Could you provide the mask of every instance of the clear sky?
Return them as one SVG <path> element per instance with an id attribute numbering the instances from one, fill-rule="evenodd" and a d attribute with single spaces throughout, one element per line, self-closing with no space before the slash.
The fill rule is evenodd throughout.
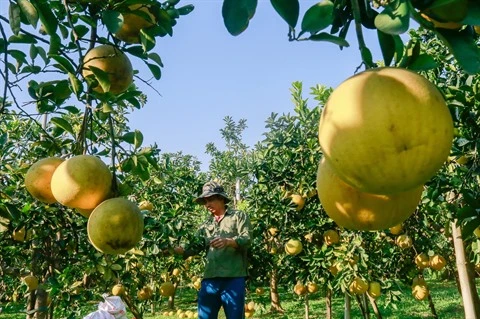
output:
<path id="1" fill-rule="evenodd" d="M 287 37 L 288 27 L 272 7 L 269 0 L 259 0 L 256 12 L 247 30 L 235 37 L 230 35 L 224 26 L 221 12 L 222 0 L 182 0 L 180 4 L 194 4 L 195 10 L 188 15 L 180 18 L 174 29 L 173 37 L 168 36 L 157 40 L 159 53 L 163 61 L 162 78 L 153 85 L 162 95 L 147 90 L 148 102 L 145 108 L 130 114 L 130 126 L 144 132 L 145 143 L 156 142 L 164 152 L 182 151 L 186 154 L 194 155 L 203 162 L 202 168 L 207 168 L 209 158 L 205 153 L 205 144 L 213 142 L 222 149 L 223 145 L 219 130 L 224 126 L 224 116 L 232 116 L 235 121 L 246 118 L 248 127 L 244 133 L 244 142 L 250 146 L 261 140 L 265 129 L 265 121 L 272 112 L 285 113 L 293 111 L 290 93 L 291 82 L 303 81 L 305 97 L 309 97 L 310 87 L 320 84 L 335 87 L 354 73 L 361 61 L 358 45 L 352 25 L 348 39 L 351 47 L 340 50 L 338 46 L 328 42 L 289 42 Z M 374 60 L 381 60 L 376 33 L 370 33 L 366 40 L 374 55 Z M 304 12 L 317 1 L 300 1 L 300 13 L 299 26 Z"/>
<path id="2" fill-rule="evenodd" d="M 140 129 L 144 135 L 144 146 L 156 142 L 163 152 L 181 152 L 195 156 L 203 163 L 202 168 L 207 170 L 209 158 L 205 153 L 206 144 L 213 141 L 220 149 L 224 147 L 219 130 L 224 127 L 223 117 L 230 116 L 235 120 L 246 119 L 248 127 L 244 133 L 244 142 L 250 146 L 263 139 L 262 135 L 265 131 L 265 121 L 272 112 L 285 113 L 293 111 L 290 94 L 291 82 L 303 81 L 305 97 L 309 97 L 310 87 L 320 84 L 335 87 L 355 72 L 361 61 L 358 45 L 352 23 L 347 39 L 351 46 L 342 50 L 333 43 L 306 41 L 298 42 L 288 42 L 288 26 L 275 11 L 269 0 L 259 0 L 256 12 L 247 30 L 235 37 L 229 34 L 224 26 L 221 12 L 223 0 L 181 0 L 177 7 L 193 3 L 195 9 L 190 14 L 180 17 L 171 37 L 157 38 L 157 47 L 153 50 L 161 56 L 164 66 L 161 79 L 152 83 L 160 95 L 137 80 L 137 84 L 147 95 L 148 101 L 143 109 L 133 111 L 129 116 L 131 129 Z M 367 44 L 372 50 L 375 60 L 381 60 L 376 33 L 364 29 Z M 300 0 L 300 16 L 297 28 L 298 33 L 304 12 L 318 1 Z M 145 79 L 150 78 L 150 72 L 144 68 L 141 61 L 132 56 L 131 61 L 140 71 L 140 76 Z M 0 14 L 8 17 L 8 0 L 0 0 Z"/>

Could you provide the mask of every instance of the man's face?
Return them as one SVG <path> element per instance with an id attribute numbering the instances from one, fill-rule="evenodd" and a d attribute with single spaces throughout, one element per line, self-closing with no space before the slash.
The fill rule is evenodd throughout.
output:
<path id="1" fill-rule="evenodd" d="M 203 198 L 205 199 L 205 203 L 204 205 L 207 209 L 209 211 L 213 214 L 221 214 L 223 213 L 225 208 L 225 204 L 223 198 L 217 195 L 214 195 L 209 197 Z"/>

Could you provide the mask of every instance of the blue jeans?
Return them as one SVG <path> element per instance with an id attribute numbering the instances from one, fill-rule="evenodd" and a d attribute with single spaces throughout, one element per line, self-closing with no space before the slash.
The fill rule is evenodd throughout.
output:
<path id="1" fill-rule="evenodd" d="M 211 278 L 203 279 L 201 287 L 198 296 L 198 319 L 217 319 L 220 308 L 223 305 L 225 313 L 227 319 L 244 319 L 245 289 L 245 277 L 238 277 L 236 278 Z"/>

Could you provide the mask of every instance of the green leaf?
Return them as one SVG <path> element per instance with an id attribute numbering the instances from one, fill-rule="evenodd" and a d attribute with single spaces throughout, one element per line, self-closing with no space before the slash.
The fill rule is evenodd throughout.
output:
<path id="1" fill-rule="evenodd" d="M 146 62 L 147 65 L 155 79 L 158 80 L 161 78 L 161 70 L 159 66 L 155 64 L 149 63 Z"/>
<path id="2" fill-rule="evenodd" d="M 466 221 L 462 228 L 462 235 L 465 237 L 472 235 L 475 229 L 480 226 L 480 218 L 477 217 L 470 220 Z"/>
<path id="3" fill-rule="evenodd" d="M 29 23 L 34 27 L 32 28 L 37 28 L 39 17 L 37 10 L 31 2 L 27 0 L 17 0 L 17 4 L 18 4 L 22 12 L 26 18 Z"/>
<path id="4" fill-rule="evenodd" d="M 475 41 L 474 36 L 469 28 L 461 30 L 435 29 L 435 32 L 440 39 L 445 43 L 459 64 L 464 70 L 467 73 L 473 75 L 480 72 L 480 50 Z"/>
<path id="5" fill-rule="evenodd" d="M 122 14 L 120 12 L 116 11 L 109 10 L 105 10 L 102 14 L 102 21 L 105 25 L 106 26 L 108 31 L 112 33 L 116 33 L 121 27 L 123 23 L 124 19 Z"/>
<path id="6" fill-rule="evenodd" d="M 71 134 L 74 135 L 74 132 L 72 127 L 69 122 L 62 118 L 58 117 L 52 117 L 50 121 L 51 122 L 58 127 Z"/>
<path id="7" fill-rule="evenodd" d="M 131 172 L 134 166 L 134 162 L 132 158 L 129 158 L 127 159 L 121 163 L 121 171 L 127 173 Z"/>
<path id="8" fill-rule="evenodd" d="M 110 269 L 115 271 L 119 271 L 123 269 L 121 265 L 117 264 L 112 264 L 110 267 Z"/>
<path id="9" fill-rule="evenodd" d="M 457 211 L 457 216 L 459 220 L 463 220 L 468 218 L 477 217 L 477 213 L 475 209 L 473 207 L 469 206 L 464 206 Z"/>
<path id="10" fill-rule="evenodd" d="M 125 134 L 121 137 L 121 140 L 133 145 L 137 148 L 141 146 L 143 142 L 143 134 L 138 130 L 133 131 L 135 132 L 129 132 Z"/>
<path id="11" fill-rule="evenodd" d="M 179 15 L 186 15 L 193 11 L 194 10 L 194 6 L 190 4 L 188 5 L 183 6 L 179 8 L 178 7 L 178 11 Z"/>
<path id="12" fill-rule="evenodd" d="M 13 57 L 16 60 L 19 65 L 26 63 L 25 64 L 27 63 L 26 57 L 26 55 L 23 51 L 17 50 L 8 50 L 8 52 L 12 58 Z"/>
<path id="13" fill-rule="evenodd" d="M 79 95 L 83 90 L 83 86 L 81 81 L 76 77 L 74 73 L 68 73 L 71 87 L 72 87 L 72 90 L 77 97 L 79 96 Z"/>
<path id="14" fill-rule="evenodd" d="M 56 33 L 58 25 L 58 21 L 57 17 L 53 14 L 52 9 L 47 2 L 36 1 L 35 3 L 37 7 L 37 11 L 39 14 L 40 19 L 44 27 L 46 32 L 51 36 L 56 35 Z"/>
<path id="15" fill-rule="evenodd" d="M 271 4 L 279 15 L 286 21 L 289 26 L 293 29 L 295 28 L 298 21 L 300 5 L 298 0 L 270 0 Z"/>
<path id="16" fill-rule="evenodd" d="M 423 71 L 433 69 L 439 66 L 433 57 L 427 54 L 419 54 L 414 60 L 409 62 L 411 63 L 406 67 L 409 69 L 417 71 Z"/>
<path id="17" fill-rule="evenodd" d="M 104 102 L 104 103 L 100 104 L 102 105 L 102 112 L 106 113 L 110 113 L 114 111 L 114 110 L 113 106 L 109 103 Z"/>
<path id="18" fill-rule="evenodd" d="M 409 41 L 406 46 L 405 51 L 405 52 L 400 60 L 398 61 L 397 66 L 400 67 L 405 68 L 414 60 L 420 55 L 420 43 L 417 41 Z"/>
<path id="19" fill-rule="evenodd" d="M 396 8 L 392 8 L 391 5 L 387 6 L 382 12 L 375 17 L 375 25 L 377 29 L 385 33 L 395 35 L 403 34 L 408 30 L 409 26 L 410 17 L 409 12 L 409 8 L 408 4 L 406 0 L 402 0 L 402 1 Z"/>
<path id="20" fill-rule="evenodd" d="M 53 59 L 59 63 L 59 65 L 55 67 L 67 73 L 74 73 L 76 72 L 74 67 L 72 65 L 69 60 L 62 56 L 54 54 L 50 54 L 49 56 Z"/>
<path id="21" fill-rule="evenodd" d="M 7 40 L 11 43 L 21 43 L 32 44 L 37 43 L 37 41 L 33 36 L 26 34 L 20 34 L 16 35 L 13 35 Z"/>
<path id="22" fill-rule="evenodd" d="M 65 80 L 61 80 L 56 83 L 53 93 L 54 93 L 54 98 L 55 102 L 59 104 L 63 103 L 64 100 L 68 99 L 71 95 L 72 91 L 69 85 L 69 81 Z"/>
<path id="23" fill-rule="evenodd" d="M 368 47 L 362 47 L 360 51 L 361 53 L 362 60 L 368 67 L 372 67 L 374 66 L 372 53 Z"/>
<path id="24" fill-rule="evenodd" d="M 160 56 L 156 53 L 149 53 L 148 56 L 148 58 L 155 62 L 161 67 L 163 67 L 163 64 Z"/>
<path id="25" fill-rule="evenodd" d="M 255 13 L 257 5 L 257 0 L 224 0 L 222 8 L 222 14 L 225 26 L 227 30 L 230 34 L 235 36 L 240 34 L 248 28 L 249 22 L 253 17 Z"/>
<path id="26" fill-rule="evenodd" d="M 82 38 L 89 32 L 90 32 L 90 29 L 84 25 L 75 25 L 74 28 L 75 32 L 77 37 Z M 73 34 L 72 35 L 73 37 Z"/>
<path id="27" fill-rule="evenodd" d="M 400 37 L 397 35 L 393 35 L 385 33 L 380 30 L 377 29 L 377 35 L 379 42 L 384 62 L 385 66 L 389 66 L 392 62 L 395 55 L 395 42 L 394 37 Z"/>
<path id="28" fill-rule="evenodd" d="M 111 85 L 108 73 L 98 68 L 93 66 L 89 66 L 89 70 L 92 71 L 93 74 L 95 78 L 98 82 L 102 88 L 104 92 L 108 92 L 110 91 L 110 87 Z"/>
<path id="29" fill-rule="evenodd" d="M 333 43 L 338 45 L 342 47 L 349 47 L 349 43 L 343 38 L 335 36 L 325 32 L 321 32 L 321 33 L 316 34 L 309 37 L 308 39 L 314 41 L 324 41 Z"/>
<path id="30" fill-rule="evenodd" d="M 32 61 L 35 60 L 38 55 L 39 52 L 37 46 L 36 46 L 32 44 L 31 46 L 30 44 L 30 48 L 29 52 L 30 58 Z"/>
<path id="31" fill-rule="evenodd" d="M 52 34 L 50 37 L 50 44 L 48 54 L 58 54 L 59 51 L 61 46 L 61 41 L 60 37 L 56 34 Z"/>
<path id="32" fill-rule="evenodd" d="M 152 33 L 151 35 L 152 30 L 146 29 L 141 29 L 139 35 L 141 44 L 144 51 L 145 52 L 147 52 L 151 50 L 155 47 L 156 39 L 155 41 L 155 37 Z"/>
<path id="33" fill-rule="evenodd" d="M 14 35 L 18 35 L 20 31 L 21 20 L 20 13 L 20 6 L 12 2 L 10 2 L 9 11 L 9 21 L 11 30 Z"/>
<path id="34" fill-rule="evenodd" d="M 299 36 L 307 32 L 314 34 L 324 29 L 333 23 L 334 15 L 333 17 L 334 4 L 328 0 L 324 0 L 316 4 L 311 7 L 306 11 L 302 20 L 301 27 L 302 31 L 300 32 Z"/>

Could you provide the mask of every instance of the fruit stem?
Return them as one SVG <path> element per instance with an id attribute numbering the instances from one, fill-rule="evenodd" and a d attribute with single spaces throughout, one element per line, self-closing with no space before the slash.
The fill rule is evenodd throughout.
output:
<path id="1" fill-rule="evenodd" d="M 360 0 L 351 0 L 351 4 L 353 16 L 354 17 L 355 29 L 359 46 L 360 52 L 362 52 L 362 60 L 365 65 L 366 69 L 373 67 L 371 64 L 371 62 L 366 59 L 363 53 L 364 52 L 369 50 L 365 43 L 365 41 L 363 35 L 361 21 L 361 16 L 360 7 L 358 1 Z"/>
<path id="2" fill-rule="evenodd" d="M 112 190 L 114 194 L 114 197 L 117 197 L 119 192 L 118 189 L 115 166 L 116 149 L 115 148 L 115 135 L 113 122 L 112 115 L 110 112 L 108 117 L 110 132 L 112 146 L 111 147 L 111 165 L 113 169 L 112 176 Z"/>

